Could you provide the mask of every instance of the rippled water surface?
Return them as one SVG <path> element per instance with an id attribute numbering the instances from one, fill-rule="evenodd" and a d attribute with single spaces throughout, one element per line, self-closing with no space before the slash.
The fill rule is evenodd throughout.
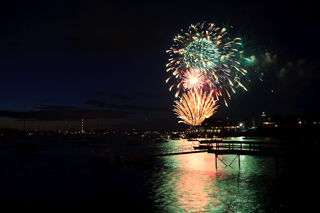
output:
<path id="1" fill-rule="evenodd" d="M 260 158 L 249 156 L 240 156 L 240 168 L 239 170 L 237 156 L 231 155 L 220 156 L 221 160 L 228 165 L 232 162 L 232 165 L 226 167 L 220 160 L 218 163 L 218 170 L 215 169 L 215 154 L 201 153 L 196 154 L 189 154 L 163 157 L 157 161 L 163 166 L 154 168 L 151 179 L 147 180 L 151 190 L 148 198 L 154 201 L 158 209 L 170 212 L 176 211 L 185 212 L 203 212 L 207 211 L 212 212 L 241 211 L 246 212 L 260 210 L 262 211 L 270 209 L 271 202 L 268 198 L 272 192 L 268 188 L 276 177 L 275 160 L 271 158 Z"/>
<path id="2" fill-rule="evenodd" d="M 218 160 L 218 169 L 215 168 L 215 155 L 206 153 L 188 154 L 158 157 L 149 162 L 139 163 L 124 163 L 120 165 L 98 165 L 93 162 L 92 154 L 101 151 L 99 147 L 89 146 L 85 143 L 69 142 L 64 138 L 54 141 L 38 140 L 45 144 L 45 148 L 39 156 L 19 156 L 14 151 L 14 146 L 18 141 L 13 141 L 3 145 L 0 149 L 0 166 L 1 182 L 0 202 L 2 206 L 8 206 L 14 209 L 22 207 L 41 211 L 48 208 L 57 210 L 63 208 L 83 210 L 115 209 L 119 212 L 131 210 L 137 210 L 144 212 L 285 212 L 289 206 L 299 205 L 306 208 L 315 202 L 311 199 L 302 199 L 312 187 L 313 178 L 304 178 L 312 172 L 307 167 L 290 166 L 286 160 L 281 160 L 277 171 L 275 158 L 270 157 L 240 156 L 240 169 L 239 160 L 236 155 L 230 155 L 218 156 L 222 161 Z M 152 141 L 145 141 L 142 145 L 129 146 L 124 138 L 105 138 L 111 152 L 118 154 L 135 155 L 151 149 L 162 147 L 171 147 L 190 144 L 186 139 L 171 140 L 167 143 L 156 143 Z"/>

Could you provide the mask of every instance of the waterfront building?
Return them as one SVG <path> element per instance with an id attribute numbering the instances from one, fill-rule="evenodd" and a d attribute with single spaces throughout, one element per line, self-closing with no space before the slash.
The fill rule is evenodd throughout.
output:
<path id="1" fill-rule="evenodd" d="M 212 118 L 212 117 L 204 120 L 200 126 L 194 126 L 191 128 L 189 133 L 201 135 L 205 137 L 211 137 L 215 135 L 225 135 L 242 132 L 241 131 L 245 128 L 243 122 L 235 121 L 231 121 L 228 119 L 216 118 Z"/>
<path id="2" fill-rule="evenodd" d="M 267 116 L 265 112 L 262 112 L 261 119 L 261 127 L 264 128 L 274 128 L 278 127 L 277 120 L 277 118 L 275 117 Z"/>

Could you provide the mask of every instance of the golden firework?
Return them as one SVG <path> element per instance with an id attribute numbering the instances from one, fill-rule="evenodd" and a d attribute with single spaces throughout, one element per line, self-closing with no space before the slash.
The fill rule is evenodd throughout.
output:
<path id="1" fill-rule="evenodd" d="M 201 125 L 202 122 L 207 118 L 208 118 L 214 114 L 218 106 L 212 95 L 213 91 L 207 94 L 206 92 L 202 93 L 203 92 L 198 90 L 194 91 L 187 91 L 189 92 L 183 94 L 180 99 L 179 101 L 175 101 L 174 110 L 173 110 L 180 120 L 179 123 L 184 123 L 188 125 L 195 126 Z"/>

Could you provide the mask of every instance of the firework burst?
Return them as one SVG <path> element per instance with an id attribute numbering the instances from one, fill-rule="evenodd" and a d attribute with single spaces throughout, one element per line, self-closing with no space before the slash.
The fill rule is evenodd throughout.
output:
<path id="1" fill-rule="evenodd" d="M 190 69 L 185 72 L 182 77 L 182 84 L 185 89 L 190 90 L 200 90 L 203 86 L 205 84 L 205 80 L 204 75 L 202 72 L 197 69 Z"/>
<path id="2" fill-rule="evenodd" d="M 175 100 L 174 111 L 175 113 L 181 121 L 178 122 L 180 123 L 184 123 L 188 125 L 194 126 L 201 125 L 202 122 L 207 118 L 208 118 L 214 114 L 217 108 L 216 102 L 213 97 L 211 92 L 207 94 L 205 91 L 204 94 L 201 90 L 191 91 L 191 90 L 186 93 L 185 94 L 184 92 L 179 101 Z"/>
<path id="3" fill-rule="evenodd" d="M 176 98 L 181 93 L 191 90 L 203 90 L 214 91 L 214 95 L 218 101 L 222 96 L 227 107 L 226 97 L 230 99 L 231 97 L 230 92 L 236 93 L 235 87 L 240 87 L 246 90 L 246 88 L 241 82 L 240 84 L 241 77 L 247 73 L 246 69 L 241 68 L 242 61 L 246 59 L 242 55 L 242 46 L 240 38 L 230 39 L 227 35 L 226 29 L 217 27 L 213 23 L 204 24 L 199 24 L 189 26 L 189 29 L 181 35 L 179 33 L 174 39 L 174 43 L 167 52 L 170 54 L 169 63 L 167 63 L 167 72 L 172 72 L 174 78 L 170 77 L 166 80 L 174 79 L 174 83 L 171 85 L 170 90 L 177 86 Z M 194 79 L 195 82 L 190 81 L 190 79 Z M 191 77 L 197 74 L 196 78 Z"/>

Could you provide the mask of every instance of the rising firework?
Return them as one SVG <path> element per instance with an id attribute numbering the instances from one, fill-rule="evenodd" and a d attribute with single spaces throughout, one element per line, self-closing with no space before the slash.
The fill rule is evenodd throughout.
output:
<path id="1" fill-rule="evenodd" d="M 183 93 L 179 101 L 175 100 L 174 110 L 175 114 L 182 120 L 178 122 L 180 123 L 184 123 L 191 126 L 196 126 L 201 125 L 202 122 L 207 118 L 208 118 L 214 114 L 217 108 L 216 102 L 213 97 L 213 92 L 206 94 L 206 92 L 202 92 L 201 90 L 191 91 L 191 90 L 186 93 Z"/>
<path id="2" fill-rule="evenodd" d="M 179 33 L 174 39 L 174 44 L 167 51 L 171 56 L 167 65 L 167 72 L 171 72 L 175 78 L 170 90 L 176 85 L 177 87 L 176 98 L 181 93 L 191 90 L 213 91 L 217 100 L 222 96 L 226 105 L 227 105 L 226 98 L 231 98 L 230 92 L 236 93 L 235 87 L 241 87 L 246 91 L 246 87 L 240 82 L 241 76 L 247 73 L 246 69 L 241 68 L 242 61 L 246 59 L 242 55 L 242 46 L 240 38 L 230 39 L 227 35 L 226 29 L 217 27 L 211 23 L 207 24 L 203 23 L 203 24 L 198 23 L 198 24 L 190 26 L 188 30 L 181 35 Z M 198 71 L 197 84 L 189 81 L 192 70 Z M 168 83 L 172 76 L 167 79 Z"/>

